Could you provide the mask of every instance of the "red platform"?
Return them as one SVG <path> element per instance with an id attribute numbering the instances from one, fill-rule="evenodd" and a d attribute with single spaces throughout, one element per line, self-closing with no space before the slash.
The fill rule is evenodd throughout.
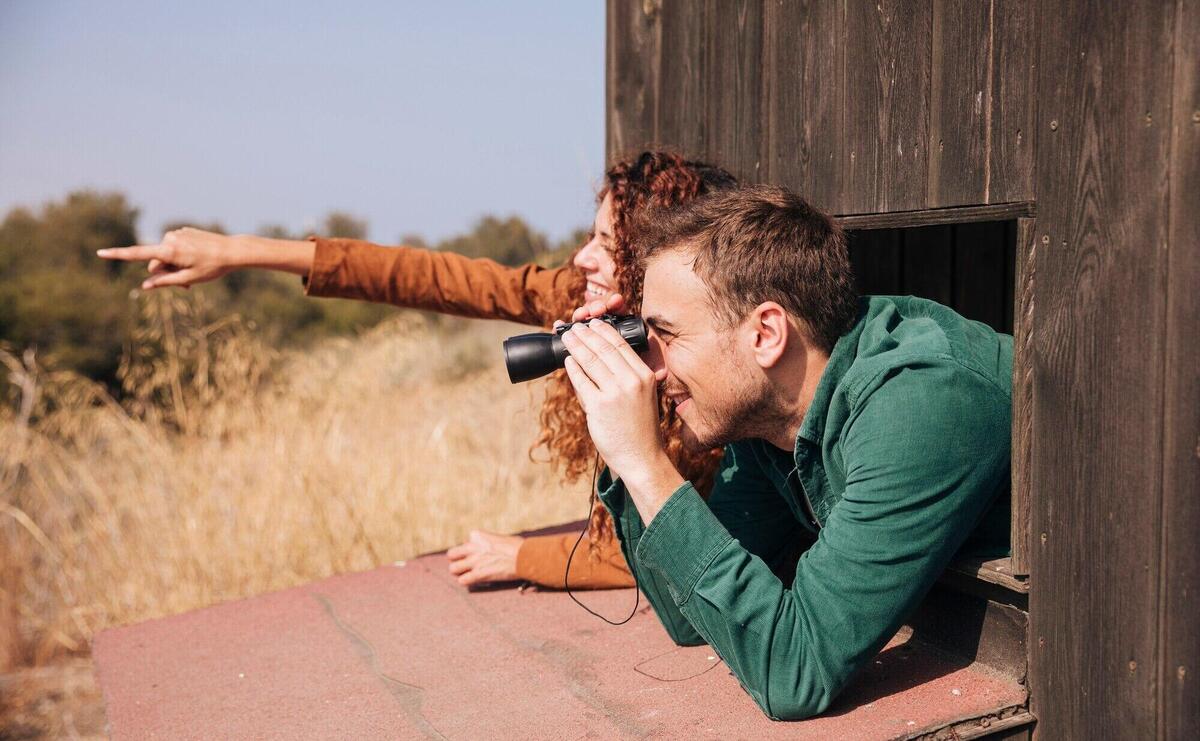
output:
<path id="1" fill-rule="evenodd" d="M 104 632 L 95 639 L 94 654 L 113 739 L 483 738 L 690 737 L 891 739 L 937 730 L 964 719 L 1007 713 L 1025 701 L 1024 687 L 976 666 L 964 666 L 898 635 L 823 717 L 795 723 L 770 722 L 707 647 L 675 648 L 644 601 L 635 618 L 614 628 L 585 612 L 561 592 L 507 589 L 468 593 L 451 579 L 441 554 L 367 572 L 331 578 L 301 587 Z M 581 593 L 580 598 L 604 615 L 624 617 L 633 605 L 634 590 Z"/>

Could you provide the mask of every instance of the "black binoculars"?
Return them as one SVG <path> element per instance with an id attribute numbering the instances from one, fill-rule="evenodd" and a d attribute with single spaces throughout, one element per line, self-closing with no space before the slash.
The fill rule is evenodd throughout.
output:
<path id="1" fill-rule="evenodd" d="M 566 358 L 569 354 L 562 341 L 562 334 L 575 325 L 568 322 L 550 333 L 532 333 L 515 336 L 504 341 L 503 346 L 506 366 L 510 380 L 514 384 L 531 380 L 543 376 L 563 367 Z M 620 316 L 606 314 L 597 318 L 611 325 L 633 349 L 640 354 L 645 352 L 649 347 L 646 327 L 641 317 L 633 315 Z"/>

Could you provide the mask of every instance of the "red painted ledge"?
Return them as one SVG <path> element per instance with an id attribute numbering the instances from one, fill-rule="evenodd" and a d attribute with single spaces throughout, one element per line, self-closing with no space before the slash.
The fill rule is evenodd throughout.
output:
<path id="1" fill-rule="evenodd" d="M 434 554 L 400 565 L 331 578 L 301 587 L 103 632 L 95 640 L 94 653 L 112 739 L 481 738 L 704 737 L 892 739 L 935 730 L 964 719 L 1011 711 L 1025 702 L 1024 687 L 977 666 L 963 666 L 898 635 L 824 716 L 796 723 L 770 722 L 707 647 L 675 648 L 644 601 L 631 622 L 615 628 L 586 613 L 561 592 L 507 589 L 468 592 L 451 580 L 443 554 Z M 581 593 L 580 598 L 604 615 L 624 617 L 633 605 L 634 590 Z"/>

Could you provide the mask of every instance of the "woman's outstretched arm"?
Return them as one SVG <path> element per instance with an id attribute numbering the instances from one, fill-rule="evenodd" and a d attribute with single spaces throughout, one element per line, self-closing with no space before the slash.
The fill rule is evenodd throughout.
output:
<path id="1" fill-rule="evenodd" d="M 235 270 L 249 268 L 277 270 L 304 276 L 307 295 L 358 299 L 478 318 L 503 319 L 529 324 L 548 325 L 579 297 L 569 295 L 584 290 L 573 273 L 565 269 L 547 269 L 533 264 L 512 268 L 487 259 L 472 259 L 454 253 L 406 247 L 386 247 L 361 240 L 313 238 L 301 241 L 272 239 L 245 235 L 223 235 L 192 228 L 169 231 L 158 244 L 100 250 L 98 255 L 107 259 L 148 262 L 149 275 L 141 286 L 145 289 L 173 286 L 184 287 L 213 280 Z"/>
<path id="2" fill-rule="evenodd" d="M 584 284 L 577 274 L 564 268 L 549 269 L 533 264 L 510 268 L 487 258 L 469 258 L 452 252 L 404 247 L 385 247 L 361 240 L 313 237 L 315 249 L 311 271 L 304 277 L 307 295 L 357 299 L 435 311 L 473 318 L 496 319 L 547 326 L 564 315 L 572 300 L 583 294 Z"/>

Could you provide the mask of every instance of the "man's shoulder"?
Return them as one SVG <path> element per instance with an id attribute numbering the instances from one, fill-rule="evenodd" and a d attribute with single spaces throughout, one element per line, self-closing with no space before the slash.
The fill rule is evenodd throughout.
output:
<path id="1" fill-rule="evenodd" d="M 995 331 L 982 323 L 966 319 L 948 307 L 933 301 L 909 296 L 872 296 L 864 301 L 864 311 L 855 332 L 854 357 L 842 379 L 843 390 L 852 404 L 860 401 L 906 370 L 932 384 L 943 384 L 949 378 L 959 378 L 983 385 L 1011 399 L 1012 391 L 1012 336 Z"/>

